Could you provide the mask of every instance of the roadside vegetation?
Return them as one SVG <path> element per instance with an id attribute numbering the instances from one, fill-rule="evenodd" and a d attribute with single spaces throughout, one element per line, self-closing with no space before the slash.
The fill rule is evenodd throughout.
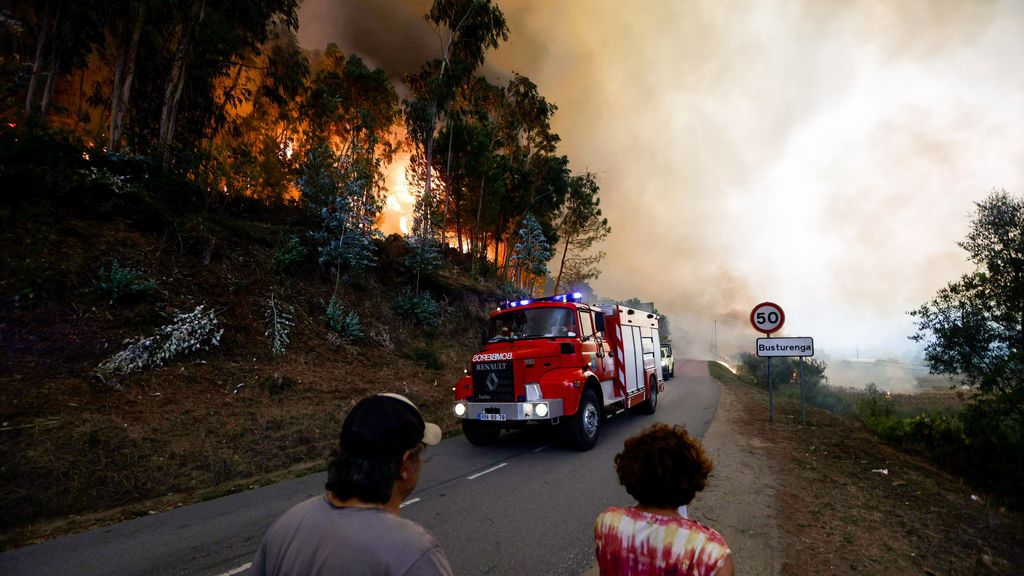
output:
<path id="1" fill-rule="evenodd" d="M 858 420 L 886 443 L 923 456 L 1016 507 L 1024 506 L 1019 487 L 1024 486 L 1024 199 L 997 190 L 977 205 L 966 240 L 960 243 L 977 269 L 942 288 L 933 299 L 909 313 L 916 319 L 918 331 L 912 338 L 925 344 L 925 358 L 933 373 L 948 377 L 948 389 L 923 388 L 918 394 L 892 394 L 867 381 L 863 391 L 828 387 L 827 365 L 812 358 L 803 362 L 803 395 L 809 405 Z M 800 400 L 799 359 L 775 357 L 771 364 L 771 384 L 778 398 Z M 737 374 L 746 382 L 768 389 L 768 360 L 745 352 L 739 359 Z"/>
<path id="2" fill-rule="evenodd" d="M 783 574 L 812 574 L 826 570 L 832 574 L 948 574 L 1015 575 L 1024 559 L 1024 518 L 1020 512 L 1003 506 L 1005 501 L 978 489 L 916 450 L 912 452 L 884 441 L 854 415 L 841 416 L 810 406 L 806 424 L 802 423 L 800 401 L 787 394 L 776 395 L 775 421 L 769 424 L 767 392 L 717 363 L 709 363 L 710 373 L 723 384 L 723 393 L 732 406 L 731 426 L 750 439 L 742 448 L 771 458 L 777 524 L 786 545 L 781 569 Z M 891 396 L 895 412 L 908 414 L 947 405 L 956 394 L 939 391 L 934 394 Z M 850 394 L 851 401 L 866 399 L 864 392 Z"/>

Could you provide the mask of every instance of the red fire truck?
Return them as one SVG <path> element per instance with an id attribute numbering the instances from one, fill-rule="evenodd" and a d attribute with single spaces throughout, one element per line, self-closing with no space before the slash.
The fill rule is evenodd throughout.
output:
<path id="1" fill-rule="evenodd" d="M 472 444 L 481 445 L 493 443 L 504 429 L 533 424 L 558 425 L 569 445 L 579 450 L 587 450 L 596 445 L 603 417 L 630 408 L 649 415 L 655 413 L 659 391 L 663 391 L 658 320 L 655 314 L 618 305 L 598 306 L 582 302 L 582 294 L 575 293 L 544 298 L 506 302 L 491 314 L 483 348 L 473 356 L 468 372 L 456 383 L 454 413 L 461 419 L 464 434 Z"/>

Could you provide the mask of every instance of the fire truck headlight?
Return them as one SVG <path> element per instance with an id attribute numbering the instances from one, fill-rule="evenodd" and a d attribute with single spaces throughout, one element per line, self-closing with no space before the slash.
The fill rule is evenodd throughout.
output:
<path id="1" fill-rule="evenodd" d="M 541 403 L 536 405 L 535 412 L 537 416 L 543 418 L 547 416 L 549 412 L 547 404 Z"/>
<path id="2" fill-rule="evenodd" d="M 528 418 L 532 416 L 534 407 L 534 405 L 530 403 L 525 403 L 523 406 L 523 412 L 524 416 Z"/>
<path id="3" fill-rule="evenodd" d="M 460 402 L 455 404 L 454 409 L 455 416 L 462 417 L 467 413 L 467 407 L 465 403 Z"/>
<path id="4" fill-rule="evenodd" d="M 542 396 L 540 388 L 539 383 L 529 383 L 525 385 L 526 399 L 528 401 L 533 402 L 541 400 Z"/>

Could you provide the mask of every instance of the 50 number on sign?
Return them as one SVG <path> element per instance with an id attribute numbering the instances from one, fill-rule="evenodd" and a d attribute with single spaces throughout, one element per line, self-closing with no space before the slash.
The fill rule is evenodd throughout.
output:
<path id="1" fill-rule="evenodd" d="M 764 302 L 754 307 L 750 317 L 752 326 L 759 331 L 768 334 L 775 332 L 782 328 L 785 321 L 785 315 L 781 307 L 776 304 L 769 302 Z"/>

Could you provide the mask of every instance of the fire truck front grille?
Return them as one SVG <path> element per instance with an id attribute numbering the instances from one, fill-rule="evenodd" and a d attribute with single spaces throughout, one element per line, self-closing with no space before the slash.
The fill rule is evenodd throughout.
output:
<path id="1" fill-rule="evenodd" d="M 514 389 L 513 362 L 509 361 L 481 362 L 473 364 L 472 373 L 474 400 L 488 402 L 511 402 L 515 401 Z"/>

